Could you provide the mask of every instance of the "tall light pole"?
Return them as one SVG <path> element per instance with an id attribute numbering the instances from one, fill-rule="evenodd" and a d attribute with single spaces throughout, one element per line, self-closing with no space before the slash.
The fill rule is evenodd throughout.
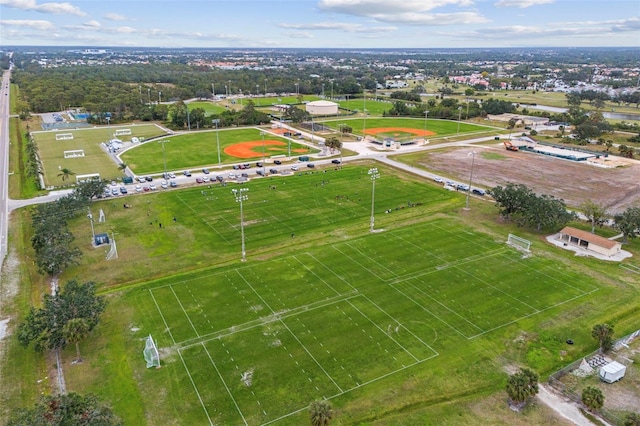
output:
<path id="1" fill-rule="evenodd" d="M 228 96 L 232 96 L 231 81 L 232 80 L 228 80 Z"/>
<path id="2" fill-rule="evenodd" d="M 325 97 L 324 84 L 323 82 L 322 85 L 322 96 L 320 97 L 324 98 Z"/>
<path id="3" fill-rule="evenodd" d="M 295 84 L 296 92 L 296 96 L 300 95 L 299 94 L 299 82 L 296 82 Z"/>
<path id="4" fill-rule="evenodd" d="M 258 105 L 260 105 L 259 92 L 259 84 L 256 84 L 256 96 L 258 99 Z"/>
<path id="5" fill-rule="evenodd" d="M 468 120 L 469 116 L 469 98 L 467 95 L 466 102 L 467 100 L 466 113 L 466 118 L 464 119 Z"/>
<path id="6" fill-rule="evenodd" d="M 164 173 L 166 177 L 167 167 L 166 160 L 165 143 L 170 142 L 167 140 L 161 140 L 156 143 L 161 143 L 162 145 L 163 154 L 164 166 Z"/>
<path id="7" fill-rule="evenodd" d="M 228 99 L 229 96 L 229 92 L 228 87 L 229 86 L 225 85 L 225 94 Z"/>
<path id="8" fill-rule="evenodd" d="M 162 93 L 160 90 L 158 93 L 158 104 L 162 103 L 161 102 L 161 97 Z"/>
<path id="9" fill-rule="evenodd" d="M 470 197 L 471 189 L 473 174 L 475 155 L 476 153 L 477 152 L 473 151 L 467 155 L 471 155 L 472 157 L 472 162 L 471 166 L 469 182 L 469 186 L 466 198 L 466 203 L 465 210 L 469 210 L 469 201 Z"/>
<path id="10" fill-rule="evenodd" d="M 91 211 L 88 208 L 88 212 L 87 216 L 90 222 L 92 235 L 92 246 L 95 242 L 95 234 L 93 218 Z"/>
<path id="11" fill-rule="evenodd" d="M 215 99 L 215 85 L 216 84 L 212 83 L 212 99 Z"/>
<path id="12" fill-rule="evenodd" d="M 243 201 L 246 201 L 248 199 L 248 195 L 245 193 L 250 189 L 246 188 L 241 188 L 239 189 L 233 189 L 232 192 L 234 194 L 236 202 L 240 203 L 240 214 L 241 236 L 242 263 L 246 261 L 246 254 L 245 243 L 244 231 L 243 208 Z"/>
<path id="13" fill-rule="evenodd" d="M 366 135 L 366 120 L 367 116 L 366 107 L 366 96 L 364 86 L 363 87 L 363 112 L 364 116 L 363 125 L 363 135 L 367 136 Z"/>
<path id="14" fill-rule="evenodd" d="M 425 110 L 425 124 L 424 126 L 425 134 L 427 131 L 427 127 L 428 117 L 429 110 Z M 426 133 L 425 135 L 425 139 L 426 137 Z"/>
<path id="15" fill-rule="evenodd" d="M 148 88 L 148 100 L 150 106 L 151 104 L 151 102 L 150 91 L 152 89 Z"/>
<path id="16" fill-rule="evenodd" d="M 370 228 L 370 232 L 374 232 L 374 225 L 375 221 L 374 214 L 374 210 L 375 202 L 374 204 L 375 196 L 375 182 L 380 176 L 380 175 L 377 168 L 373 168 L 369 169 L 368 173 L 372 182 L 372 200 L 371 209 Z"/>
<path id="17" fill-rule="evenodd" d="M 265 176 L 265 140 L 264 142 L 265 133 L 263 132 L 261 132 L 262 144 L 262 168 L 263 176 Z"/>
<path id="18" fill-rule="evenodd" d="M 267 80 L 265 77 L 264 82 L 264 94 L 266 98 L 267 95 Z"/>
<path id="19" fill-rule="evenodd" d="M 218 126 L 220 121 L 219 119 L 215 119 L 214 122 L 216 127 L 216 131 L 217 149 L 218 159 L 219 167 L 221 167 L 221 154 L 220 149 L 219 130 Z"/>
<path id="20" fill-rule="evenodd" d="M 190 114 L 189 109 L 187 104 L 185 102 L 185 105 L 187 117 L 188 131 L 191 131 L 190 122 Z"/>
<path id="21" fill-rule="evenodd" d="M 330 80 L 331 86 L 331 99 L 333 99 L 333 79 Z"/>
<path id="22" fill-rule="evenodd" d="M 459 134 L 460 125 L 461 115 L 462 107 L 458 107 L 459 116 L 458 119 L 457 130 L 457 134 Z"/>

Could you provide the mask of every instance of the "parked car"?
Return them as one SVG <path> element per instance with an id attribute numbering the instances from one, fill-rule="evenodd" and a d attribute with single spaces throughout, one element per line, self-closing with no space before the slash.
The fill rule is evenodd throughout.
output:
<path id="1" fill-rule="evenodd" d="M 465 191 L 468 191 L 469 189 L 469 185 L 460 183 L 456 185 L 457 189 Z"/>
<path id="2" fill-rule="evenodd" d="M 160 184 L 163 189 L 167 189 L 168 187 L 168 182 L 166 181 L 162 181 L 161 184 Z"/>
<path id="3" fill-rule="evenodd" d="M 235 170 L 239 170 L 240 168 L 240 166 L 238 165 L 234 165 L 231 167 Z"/>
<path id="4" fill-rule="evenodd" d="M 296 165 L 292 165 L 291 168 L 291 170 L 296 171 L 298 170 L 298 166 Z"/>
<path id="5" fill-rule="evenodd" d="M 217 174 L 216 179 L 218 182 L 222 182 L 224 181 L 224 177 L 220 175 L 218 175 Z"/>
<path id="6" fill-rule="evenodd" d="M 339 159 L 333 159 L 331 162 L 331 163 L 336 164 L 341 164 L 341 160 Z"/>
<path id="7" fill-rule="evenodd" d="M 315 164 L 311 163 L 308 163 L 307 166 L 309 168 L 315 168 Z"/>
<path id="8" fill-rule="evenodd" d="M 241 176 L 242 177 L 247 178 L 250 176 L 246 173 L 242 173 Z"/>
<path id="9" fill-rule="evenodd" d="M 207 168 L 203 168 L 202 171 L 204 174 L 209 174 L 210 172 Z"/>
<path id="10" fill-rule="evenodd" d="M 438 183 L 442 183 L 445 181 L 440 177 L 436 177 L 435 176 L 434 181 Z"/>
<path id="11" fill-rule="evenodd" d="M 485 191 L 481 189 L 475 188 L 473 188 L 471 192 L 477 195 L 483 196 L 485 195 Z"/>
<path id="12" fill-rule="evenodd" d="M 273 168 L 268 171 L 272 174 L 277 174 L 278 172 L 278 170 Z"/>
<path id="13" fill-rule="evenodd" d="M 256 167 L 263 167 L 263 163 L 261 162 L 256 162 Z"/>
<path id="14" fill-rule="evenodd" d="M 262 170 L 257 170 L 256 173 L 261 176 L 264 176 L 264 174 Z"/>
<path id="15" fill-rule="evenodd" d="M 228 179 L 236 179 L 237 176 L 235 175 L 237 174 L 231 173 L 228 174 Z"/>
<path id="16" fill-rule="evenodd" d="M 206 176 L 202 177 L 203 182 L 209 182 L 210 180 L 209 176 Z"/>
<path id="17" fill-rule="evenodd" d="M 119 194 L 118 188 L 113 187 L 111 190 L 111 194 L 114 196 L 118 196 Z"/>
<path id="18" fill-rule="evenodd" d="M 196 178 L 196 183 L 201 184 L 203 183 L 203 179 L 199 177 Z"/>
<path id="19" fill-rule="evenodd" d="M 140 185 L 136 185 L 135 187 L 135 191 L 138 192 L 142 192 L 142 187 Z"/>
<path id="20" fill-rule="evenodd" d="M 174 173 L 173 172 L 169 172 L 169 176 L 171 179 L 175 179 L 176 177 Z"/>
<path id="21" fill-rule="evenodd" d="M 176 181 L 172 180 L 171 182 L 170 180 L 170 186 L 175 188 L 176 187 L 178 186 Z"/>
<path id="22" fill-rule="evenodd" d="M 153 191 L 157 189 L 156 185 L 155 184 L 151 184 L 147 187 L 149 187 L 149 189 Z"/>
<path id="23" fill-rule="evenodd" d="M 191 173 L 189 170 L 186 170 L 183 172 L 184 176 L 189 177 L 191 177 L 192 174 Z"/>
<path id="24" fill-rule="evenodd" d="M 120 189 L 120 191 L 123 195 L 128 193 L 128 192 L 125 186 L 121 186 Z"/>
<path id="25" fill-rule="evenodd" d="M 146 185 L 143 187 L 144 192 L 148 192 L 150 191 L 150 187 Z"/>
<path id="26" fill-rule="evenodd" d="M 154 179 L 150 176 L 146 176 L 145 179 L 147 182 L 152 182 L 153 180 Z"/>
<path id="27" fill-rule="evenodd" d="M 279 160 L 274 160 L 274 164 L 279 165 L 280 165 L 283 163 Z"/>
<path id="28" fill-rule="evenodd" d="M 144 176 L 139 176 L 135 179 L 139 182 L 142 183 L 146 182 L 146 180 Z"/>

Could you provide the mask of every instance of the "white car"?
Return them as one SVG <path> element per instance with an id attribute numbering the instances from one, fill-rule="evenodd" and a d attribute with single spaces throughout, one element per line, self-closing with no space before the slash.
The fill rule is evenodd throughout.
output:
<path id="1" fill-rule="evenodd" d="M 298 170 L 298 166 L 296 165 L 292 165 L 291 168 L 291 170 L 296 171 Z"/>
<path id="2" fill-rule="evenodd" d="M 135 191 L 138 192 L 142 192 L 142 187 L 140 185 L 136 185 L 135 187 Z"/>
<path id="3" fill-rule="evenodd" d="M 233 173 L 229 173 L 228 175 L 228 179 L 236 179 L 236 175 Z"/>
<path id="4" fill-rule="evenodd" d="M 436 177 L 435 176 L 434 181 L 439 183 L 443 183 L 445 181 L 440 177 Z"/>
<path id="5" fill-rule="evenodd" d="M 167 189 L 168 187 L 168 182 L 166 181 L 162 181 L 160 184 L 160 185 L 163 189 Z"/>
<path id="6" fill-rule="evenodd" d="M 157 189 L 156 185 L 154 184 L 150 184 L 149 187 L 150 191 L 151 189 L 152 191 Z"/>

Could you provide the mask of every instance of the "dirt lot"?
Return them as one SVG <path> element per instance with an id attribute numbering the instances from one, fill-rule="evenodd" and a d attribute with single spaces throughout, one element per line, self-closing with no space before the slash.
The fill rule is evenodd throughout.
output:
<path id="1" fill-rule="evenodd" d="M 471 152 L 476 151 L 473 175 L 473 184 L 488 188 L 513 182 L 524 184 L 539 194 L 547 194 L 565 200 L 568 206 L 576 207 L 589 198 L 605 206 L 610 213 L 619 213 L 630 207 L 640 206 L 640 161 L 620 159 L 627 164 L 623 167 L 607 169 L 580 162 L 559 159 L 539 154 L 519 151 L 515 152 L 505 150 L 502 144 L 491 145 L 453 148 L 437 152 L 433 151 L 426 153 L 419 163 L 434 172 L 462 182 L 468 182 L 472 159 Z"/>

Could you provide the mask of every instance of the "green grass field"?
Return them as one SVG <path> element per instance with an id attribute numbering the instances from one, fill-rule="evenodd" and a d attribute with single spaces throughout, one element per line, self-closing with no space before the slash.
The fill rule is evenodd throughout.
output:
<path id="1" fill-rule="evenodd" d="M 98 277 L 111 302 L 97 333 L 81 345 L 85 363 L 65 369 L 68 388 L 93 393 L 108 401 L 127 424 L 306 424 L 309 401 L 329 397 L 343 424 L 367 424 L 381 416 L 395 424 L 425 424 L 441 401 L 454 401 L 469 395 L 488 395 L 504 388 L 504 364 L 523 363 L 544 374 L 594 346 L 588 330 L 600 311 L 622 308 L 612 293 L 632 294 L 612 277 L 615 265 L 601 272 L 587 260 L 574 258 L 533 238 L 533 257 L 526 258 L 503 243 L 510 228 L 497 227 L 482 218 L 469 222 L 457 215 L 464 203 L 464 194 L 446 191 L 379 164 L 381 178 L 376 182 L 375 215 L 377 233 L 368 233 L 372 186 L 367 174 L 370 163 L 249 181 L 244 210 L 247 262 L 240 262 L 239 208 L 228 186 L 214 185 L 126 198 L 130 210 L 114 199 L 95 204 L 106 212 L 107 223 L 96 224 L 96 232 L 113 232 L 118 242 L 119 259 L 105 262 L 103 249 L 84 247 L 85 261 L 60 277 Z M 142 356 L 143 338 L 150 334 L 159 342 L 163 368 L 146 370 Z M 82 217 L 72 224 L 78 241 L 88 241 L 92 231 Z M 431 407 L 397 417 L 408 406 Z M 68 363 L 76 354 L 71 346 L 63 354 Z M 563 343 L 568 335 L 577 342 L 570 348 Z M 456 403 L 446 413 L 457 413 Z"/>
<path id="2" fill-rule="evenodd" d="M 369 129 L 389 127 L 402 127 L 421 130 L 425 130 L 435 132 L 434 138 L 456 136 L 458 132 L 458 124 L 460 133 L 467 137 L 471 134 L 495 133 L 495 129 L 493 128 L 462 122 L 447 120 L 442 120 L 411 118 L 385 118 L 369 117 L 365 119 L 361 118 L 333 120 L 323 121 L 322 124 L 338 130 L 341 124 L 345 124 L 352 127 L 354 133 L 361 135 L 364 129 Z M 407 133 L 400 136 L 402 137 L 416 137 Z"/>
<path id="3" fill-rule="evenodd" d="M 346 108 L 352 110 L 357 110 L 361 113 L 366 108 L 368 115 L 373 115 L 382 116 L 384 112 L 389 110 L 393 107 L 393 103 L 391 102 L 378 101 L 367 98 L 366 102 L 362 99 L 354 99 L 346 101 L 337 101 L 341 108 Z"/>
<path id="4" fill-rule="evenodd" d="M 205 115 L 208 116 L 223 113 L 226 109 L 226 108 L 215 103 L 208 101 L 198 101 L 194 102 L 187 103 L 190 111 L 196 108 L 201 108 L 205 111 Z"/>
<path id="5" fill-rule="evenodd" d="M 37 144 L 47 186 L 56 186 L 64 184 L 59 174 L 61 168 L 68 168 L 77 175 L 99 173 L 102 179 L 112 179 L 122 176 L 122 173 L 99 144 L 113 138 L 116 131 L 130 129 L 131 135 L 115 136 L 124 141 L 129 141 L 132 137 L 147 138 L 159 136 L 166 132 L 159 127 L 151 124 L 137 124 L 126 126 L 116 126 L 71 130 L 36 132 L 31 133 Z M 64 151 L 71 150 L 84 150 L 85 157 L 64 158 Z M 56 140 L 56 135 L 69 134 L 73 135 L 73 139 L 67 140 Z M 75 179 L 72 175 L 71 182 L 75 183 Z"/>
<path id="6" fill-rule="evenodd" d="M 252 151 L 255 155 L 250 158 L 241 158 L 225 153 L 225 148 L 238 143 L 249 141 L 262 141 L 261 133 L 265 132 L 265 140 L 282 142 L 282 145 L 265 145 L 265 157 L 288 155 L 289 149 L 289 140 L 269 133 L 270 129 L 244 128 L 242 129 L 220 129 L 218 135 L 216 130 L 187 133 L 165 138 L 164 154 L 162 144 L 152 142 L 140 145 L 123 153 L 121 157 L 136 174 L 151 174 L 164 172 L 165 157 L 167 170 L 173 170 L 194 169 L 218 165 L 218 140 L 220 145 L 220 154 L 221 164 L 253 162 L 262 159 L 262 146 L 255 146 Z M 314 152 L 314 149 L 291 141 L 291 154 L 293 158 L 299 155 Z"/>

